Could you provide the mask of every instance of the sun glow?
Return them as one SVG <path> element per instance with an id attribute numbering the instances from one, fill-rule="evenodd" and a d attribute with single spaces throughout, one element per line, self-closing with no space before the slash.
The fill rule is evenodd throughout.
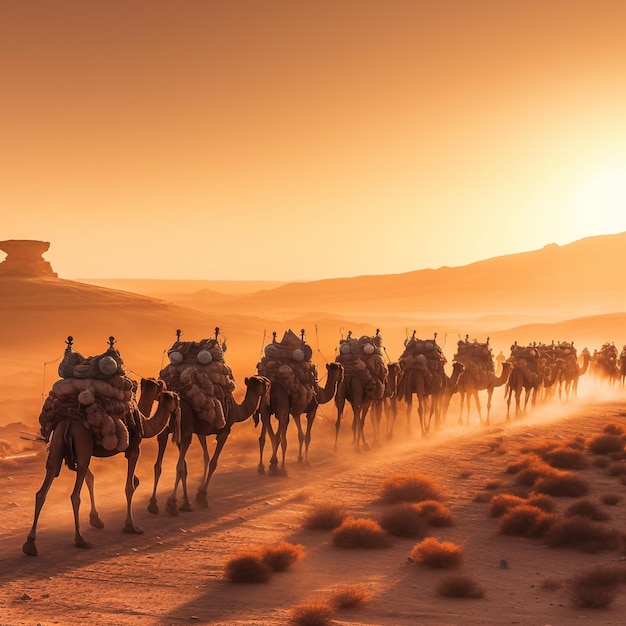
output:
<path id="1" fill-rule="evenodd" d="M 573 238 L 604 234 L 612 234 L 626 231 L 626 162 L 598 172 L 581 186 L 573 199 L 569 213 L 571 218 L 570 231 Z"/>

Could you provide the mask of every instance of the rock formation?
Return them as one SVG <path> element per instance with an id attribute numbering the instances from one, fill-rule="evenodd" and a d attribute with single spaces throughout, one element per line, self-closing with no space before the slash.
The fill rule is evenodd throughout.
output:
<path id="1" fill-rule="evenodd" d="M 7 240 L 5 241 L 0 241 L 0 251 L 6 252 L 7 256 L 0 264 L 0 278 L 24 278 L 57 277 L 50 264 L 41 257 L 49 249 L 50 243 L 48 242 L 32 240 Z"/>

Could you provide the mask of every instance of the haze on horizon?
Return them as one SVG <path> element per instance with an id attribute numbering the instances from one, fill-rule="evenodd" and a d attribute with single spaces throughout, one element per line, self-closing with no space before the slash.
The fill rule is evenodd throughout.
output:
<path id="1" fill-rule="evenodd" d="M 286 281 L 406 272 L 431 267 L 463 265 L 484 259 L 626 230 L 626 4 L 612 0 L 531 0 L 520 4 L 495 0 L 408 0 L 295 3 L 287 0 L 157 1 L 149 3 L 26 0 L 2 5 L 0 24 L 1 77 L 3 88 L 0 239 L 38 239 L 52 242 L 45 256 L 61 278 L 131 278 Z"/>

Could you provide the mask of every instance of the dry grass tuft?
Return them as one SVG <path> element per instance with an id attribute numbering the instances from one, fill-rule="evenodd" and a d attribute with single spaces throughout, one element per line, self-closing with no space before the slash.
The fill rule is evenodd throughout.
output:
<path id="1" fill-rule="evenodd" d="M 622 496 L 615 494 L 605 494 L 600 497 L 603 504 L 610 506 L 614 506 L 618 504 L 622 501 Z"/>
<path id="2" fill-rule="evenodd" d="M 513 508 L 527 503 L 525 499 L 515 495 L 506 493 L 493 496 L 490 501 L 489 514 L 492 517 L 500 517 Z"/>
<path id="3" fill-rule="evenodd" d="M 463 551 L 462 547 L 451 542 L 441 542 L 433 537 L 429 537 L 414 546 L 410 554 L 410 558 L 415 562 L 431 568 L 454 568 L 461 565 L 463 558 Z"/>
<path id="4" fill-rule="evenodd" d="M 296 606 L 292 608 L 290 623 L 294 626 L 327 626 L 331 623 L 331 619 L 334 612 L 333 607 L 328 603 L 316 601 L 309 601 Z"/>
<path id="5" fill-rule="evenodd" d="M 623 436 L 625 433 L 623 426 L 619 424 L 615 423 L 605 425 L 602 432 L 605 434 L 610 434 L 614 435 Z"/>
<path id="6" fill-rule="evenodd" d="M 620 453 L 624 451 L 624 447 L 626 443 L 622 436 L 614 434 L 601 434 L 593 437 L 589 440 L 587 446 L 589 451 L 595 454 L 607 455 L 611 453 Z"/>
<path id="7" fill-rule="evenodd" d="M 441 490 L 434 480 L 427 476 L 417 472 L 408 472 L 391 476 L 384 481 L 382 485 L 380 497 L 383 502 L 394 503 L 403 501 L 408 502 L 418 502 L 426 500 L 441 500 Z"/>
<path id="8" fill-rule="evenodd" d="M 233 558 L 225 565 L 225 574 L 227 579 L 232 582 L 241 583 L 256 583 L 267 582 L 271 576 L 271 568 L 263 561 L 259 555 L 256 553 L 243 554 Z"/>
<path id="9" fill-rule="evenodd" d="M 562 519 L 553 524 L 546 534 L 546 544 L 553 548 L 569 547 L 592 553 L 603 551 L 620 550 L 623 544 L 623 539 L 619 531 L 604 526 L 585 517 L 575 516 Z"/>
<path id="10" fill-rule="evenodd" d="M 588 499 L 584 499 L 574 503 L 567 508 L 564 513 L 565 517 L 579 516 L 588 518 L 597 521 L 605 521 L 611 518 L 606 514 L 598 504 L 592 500 Z"/>
<path id="11" fill-rule="evenodd" d="M 330 599 L 330 603 L 337 609 L 359 608 L 365 606 L 371 602 L 372 597 L 369 591 L 362 585 L 346 585 L 341 587 L 337 588 Z"/>
<path id="12" fill-rule="evenodd" d="M 626 462 L 622 461 L 614 462 L 609 464 L 606 469 L 608 474 L 612 476 L 620 476 L 626 474 Z"/>
<path id="13" fill-rule="evenodd" d="M 433 500 L 426 500 L 417 504 L 416 508 L 419 513 L 428 524 L 435 527 L 447 527 L 452 525 L 452 516 L 449 508 L 437 501 Z"/>
<path id="14" fill-rule="evenodd" d="M 369 519 L 357 519 L 350 517 L 343 521 L 341 525 L 333 532 L 333 546 L 344 548 L 359 548 L 376 549 L 389 547 L 391 543 L 387 535 L 380 525 L 376 521 Z"/>
<path id="15" fill-rule="evenodd" d="M 412 503 L 403 502 L 393 506 L 390 510 L 384 513 L 380 520 L 380 526 L 386 531 L 394 536 L 403 537 L 421 538 L 427 535 L 427 523 L 417 505 Z"/>
<path id="16" fill-rule="evenodd" d="M 543 458 L 550 466 L 561 469 L 587 469 L 590 464 L 589 460 L 583 451 L 566 447 L 559 447 L 546 452 Z"/>
<path id="17" fill-rule="evenodd" d="M 552 470 L 556 472 L 550 476 L 539 478 L 534 485 L 534 489 L 536 493 L 546 494 L 557 497 L 580 497 L 586 495 L 589 490 L 589 484 L 586 480 L 572 472 Z"/>
<path id="18" fill-rule="evenodd" d="M 527 501 L 527 504 L 538 507 L 539 508 L 546 512 L 552 512 L 556 510 L 556 504 L 554 500 L 549 496 L 544 494 L 536 494 L 529 497 Z"/>
<path id="19" fill-rule="evenodd" d="M 472 578 L 466 575 L 451 575 L 441 580 L 437 587 L 437 593 L 441 596 L 455 598 L 483 598 L 485 594 L 484 589 Z"/>
<path id="20" fill-rule="evenodd" d="M 522 504 L 511 509 L 500 518 L 499 529 L 502 534 L 512 536 L 518 536 L 532 538 L 541 538 L 545 536 L 549 528 L 557 522 L 561 517 L 553 513 L 548 513 L 538 507 L 526 504 Z"/>
<path id="21" fill-rule="evenodd" d="M 540 588 L 545 591 L 555 591 L 561 588 L 563 584 L 559 581 L 551 578 L 541 581 Z"/>
<path id="22" fill-rule="evenodd" d="M 304 547 L 299 544 L 293 544 L 286 542 L 282 542 L 276 546 L 267 546 L 261 549 L 260 554 L 261 560 L 272 570 L 276 572 L 285 571 L 290 568 L 292 564 L 302 557 L 304 553 Z"/>
<path id="23" fill-rule="evenodd" d="M 321 503 L 314 506 L 305 516 L 303 522 L 303 527 L 310 530 L 332 530 L 340 526 L 347 516 L 346 512 L 342 506 L 329 503 Z"/>
<path id="24" fill-rule="evenodd" d="M 502 487 L 502 481 L 495 479 L 489 479 L 484 482 L 483 489 L 488 490 L 494 490 L 498 489 Z"/>
<path id="25" fill-rule="evenodd" d="M 474 502 L 485 503 L 490 502 L 490 501 L 493 497 L 493 493 L 489 491 L 484 491 L 482 492 L 477 492 L 474 497 L 473 500 Z"/>
<path id="26" fill-rule="evenodd" d="M 626 573 L 626 568 L 598 567 L 578 575 L 572 580 L 570 588 L 570 597 L 574 605 L 581 608 L 605 608 L 613 602 L 617 595 L 618 586 L 620 582 L 624 582 Z"/>

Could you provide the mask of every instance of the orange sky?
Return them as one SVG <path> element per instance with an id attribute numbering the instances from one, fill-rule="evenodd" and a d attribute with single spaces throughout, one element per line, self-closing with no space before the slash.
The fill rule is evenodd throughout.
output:
<path id="1" fill-rule="evenodd" d="M 345 0 L 313 1 L 109 0 L 105 2 L 7 0 L 0 5 L 0 144 L 0 239 L 40 239 L 52 242 L 46 258 L 62 278 L 134 277 L 147 278 L 304 280 L 337 276 L 396 273 L 444 265 L 461 265 L 484 258 L 626 230 L 626 6 L 622 0 Z"/>

